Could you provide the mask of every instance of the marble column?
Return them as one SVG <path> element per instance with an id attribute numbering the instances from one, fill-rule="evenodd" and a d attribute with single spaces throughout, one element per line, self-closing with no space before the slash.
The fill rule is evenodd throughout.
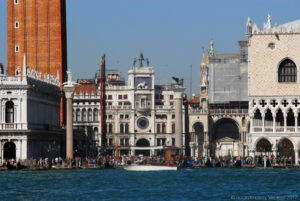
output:
<path id="1" fill-rule="evenodd" d="M 254 130 L 253 129 L 253 125 L 254 127 L 253 122 L 253 116 L 250 116 L 250 131 L 252 134 Z"/>
<path id="2" fill-rule="evenodd" d="M 277 156 L 277 149 L 275 148 L 276 149 L 272 149 L 273 154 L 275 157 L 276 160 Z"/>
<path id="3" fill-rule="evenodd" d="M 294 123 L 295 127 L 295 132 L 298 132 L 298 115 L 295 115 L 295 125 Z"/>
<path id="4" fill-rule="evenodd" d="M 182 107 L 183 103 L 182 98 L 182 92 L 179 92 L 175 93 L 175 146 L 181 149 L 182 149 L 182 133 L 183 129 L 182 128 L 183 124 L 182 117 Z"/>
<path id="5" fill-rule="evenodd" d="M 299 150 L 297 149 L 293 150 L 295 151 L 295 165 L 299 165 L 298 158 L 299 160 Z"/>
<path id="6" fill-rule="evenodd" d="M 273 132 L 276 132 L 276 114 L 272 114 L 273 118 Z"/>
<path id="7" fill-rule="evenodd" d="M 74 151 L 73 138 L 73 127 L 72 108 L 72 103 L 73 95 L 75 90 L 75 86 L 70 77 L 69 76 L 70 72 L 68 73 L 67 71 L 68 77 L 68 82 L 64 83 L 63 89 L 64 89 L 66 100 L 66 107 L 67 111 L 66 112 L 67 116 L 66 117 L 67 121 L 66 130 L 66 158 L 71 159 L 73 159 L 73 154 L 74 156 L 73 149 Z"/>
<path id="8" fill-rule="evenodd" d="M 262 117 L 262 132 L 265 132 L 265 114 L 263 114 Z"/>
<path id="9" fill-rule="evenodd" d="M 22 151 L 23 155 L 22 153 L 22 159 L 26 160 L 27 158 L 27 154 L 28 156 L 27 151 L 27 140 L 23 139 L 22 140 Z"/>
<path id="10" fill-rule="evenodd" d="M 21 158 L 21 140 L 17 140 L 16 145 L 16 161 L 19 161 Z"/>
<path id="11" fill-rule="evenodd" d="M 287 132 L 287 115 L 285 112 L 283 116 L 284 116 L 284 132 Z"/>

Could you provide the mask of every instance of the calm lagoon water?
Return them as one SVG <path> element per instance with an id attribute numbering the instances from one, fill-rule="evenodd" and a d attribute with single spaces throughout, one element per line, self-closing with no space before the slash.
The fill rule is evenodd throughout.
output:
<path id="1" fill-rule="evenodd" d="M 0 171 L 0 200 L 114 200 L 147 200 L 151 201 L 160 200 L 300 200 L 300 169 L 249 169 L 221 168 L 207 169 L 182 169 L 178 171 L 158 172 L 128 172 L 122 169 L 108 170 L 61 170 L 39 171 Z"/>

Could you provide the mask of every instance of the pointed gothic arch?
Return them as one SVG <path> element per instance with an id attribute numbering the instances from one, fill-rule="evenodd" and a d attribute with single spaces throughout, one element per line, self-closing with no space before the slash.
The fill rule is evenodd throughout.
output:
<path id="1" fill-rule="evenodd" d="M 288 58 L 284 58 L 280 63 L 278 69 L 278 81 L 279 83 L 284 82 L 297 82 L 297 67 L 295 63 L 290 59 Z"/>

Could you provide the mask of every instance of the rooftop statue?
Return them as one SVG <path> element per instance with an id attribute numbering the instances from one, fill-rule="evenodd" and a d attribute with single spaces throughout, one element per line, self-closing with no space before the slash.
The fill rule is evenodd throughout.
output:
<path id="1" fill-rule="evenodd" d="M 133 67 L 135 67 L 136 63 L 137 59 L 136 61 L 136 58 L 134 58 L 133 63 Z"/>
<path id="2" fill-rule="evenodd" d="M 72 82 L 72 73 L 69 71 L 67 71 L 67 82 L 70 83 Z"/>
<path id="3" fill-rule="evenodd" d="M 172 86 L 183 86 L 183 83 L 184 79 L 182 78 L 172 77 L 173 81 Z"/>

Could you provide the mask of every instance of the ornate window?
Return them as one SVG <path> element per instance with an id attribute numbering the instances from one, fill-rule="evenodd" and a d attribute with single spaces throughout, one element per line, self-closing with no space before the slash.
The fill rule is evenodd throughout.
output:
<path id="1" fill-rule="evenodd" d="M 129 133 L 129 124 L 127 122 L 125 125 L 125 133 Z"/>
<path id="2" fill-rule="evenodd" d="M 162 125 L 162 133 L 166 133 L 166 124 L 164 122 Z"/>
<path id="3" fill-rule="evenodd" d="M 76 112 L 76 121 L 79 122 L 80 120 L 80 109 L 77 109 Z"/>
<path id="4" fill-rule="evenodd" d="M 88 112 L 88 121 L 91 122 L 92 120 L 92 109 L 89 109 Z"/>
<path id="5" fill-rule="evenodd" d="M 98 140 L 98 128 L 96 126 L 94 129 L 94 139 L 95 141 Z"/>
<path id="6" fill-rule="evenodd" d="M 93 119 L 95 120 L 93 121 L 98 121 L 98 109 L 94 109 L 94 114 L 92 115 L 94 115 Z"/>
<path id="7" fill-rule="evenodd" d="M 86 109 L 83 109 L 82 112 L 82 121 L 84 121 L 84 123 L 87 119 L 85 118 L 87 118 L 86 113 Z"/>
<path id="8" fill-rule="evenodd" d="M 161 133 L 160 126 L 160 124 L 157 124 L 157 133 Z"/>
<path id="9" fill-rule="evenodd" d="M 288 59 L 284 59 L 286 60 L 282 61 L 279 67 L 278 72 L 278 82 L 296 82 L 297 80 L 297 68 L 295 64 L 292 60 Z"/>
<path id="10" fill-rule="evenodd" d="M 13 123 L 14 121 L 14 103 L 12 101 L 8 101 L 6 104 L 6 108 L 5 111 L 6 115 L 5 122 L 8 123 Z"/>
<path id="11" fill-rule="evenodd" d="M 120 124 L 120 133 L 124 133 L 124 125 L 122 124 Z"/>
<path id="12" fill-rule="evenodd" d="M 172 126 L 172 133 L 175 133 L 175 123 L 173 123 Z"/>
<path id="13" fill-rule="evenodd" d="M 113 125 L 111 124 L 109 124 L 108 133 L 113 133 Z"/>

